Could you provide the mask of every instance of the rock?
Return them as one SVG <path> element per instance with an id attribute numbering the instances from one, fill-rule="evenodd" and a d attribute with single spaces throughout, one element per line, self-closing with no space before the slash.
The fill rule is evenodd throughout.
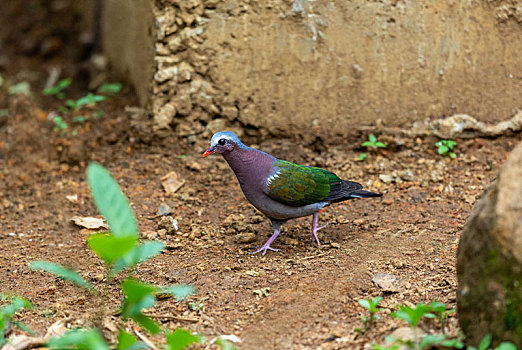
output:
<path id="1" fill-rule="evenodd" d="M 413 181 L 414 177 L 413 172 L 409 169 L 408 169 L 401 171 L 399 174 L 400 178 L 405 181 Z"/>
<path id="2" fill-rule="evenodd" d="M 427 192 L 425 191 L 421 191 L 420 189 L 416 187 L 413 187 L 408 190 L 408 197 L 410 197 L 412 199 L 413 203 L 417 203 L 422 201 L 426 198 L 427 194 Z"/>
<path id="3" fill-rule="evenodd" d="M 71 221 L 78 226 L 92 230 L 106 229 L 110 228 L 108 226 L 103 219 L 99 218 L 91 217 L 87 217 L 73 216 L 72 218 L 71 216 Z"/>
<path id="4" fill-rule="evenodd" d="M 394 293 L 401 292 L 403 285 L 403 281 L 398 278 L 397 276 L 390 274 L 381 273 L 377 273 L 371 280 L 385 292 Z"/>
<path id="5" fill-rule="evenodd" d="M 174 118 L 176 114 L 176 110 L 175 106 L 169 103 L 167 103 L 160 108 L 157 114 L 154 115 L 154 124 L 156 128 L 161 129 L 167 129 Z"/>
<path id="6" fill-rule="evenodd" d="M 497 180 L 485 190 L 480 200 L 476 203 L 463 231 L 459 242 L 457 264 L 458 285 L 457 290 L 458 317 L 461 328 L 465 334 L 469 345 L 477 346 L 485 334 L 492 334 L 492 347 L 496 346 L 502 341 L 512 341 L 518 348 L 522 348 L 522 208 L 521 204 L 522 192 L 522 143 L 519 143 L 501 169 Z"/>
<path id="7" fill-rule="evenodd" d="M 237 243 L 249 243 L 254 242 L 256 238 L 256 234 L 253 232 L 242 232 L 240 233 L 235 235 L 234 238 L 234 242 Z"/>
<path id="8" fill-rule="evenodd" d="M 171 234 L 176 233 L 174 232 L 178 230 L 177 220 L 169 216 L 163 216 L 158 223 L 158 229 L 165 229 L 167 234 Z"/>
<path id="9" fill-rule="evenodd" d="M 420 339 L 426 334 L 423 330 L 419 328 L 415 329 L 411 327 L 401 327 L 398 328 L 390 334 L 387 343 L 391 343 L 392 338 L 394 341 L 395 339 L 399 340 L 408 341 L 415 341 L 416 339 Z M 403 350 L 410 349 L 407 345 L 401 345 L 398 350 Z"/>
<path id="10" fill-rule="evenodd" d="M 383 183 L 388 184 L 392 183 L 394 181 L 394 177 L 392 175 L 388 174 L 381 174 L 380 173 L 379 178 Z"/>
<path id="11" fill-rule="evenodd" d="M 171 172 L 161 178 L 161 183 L 165 190 L 166 194 L 172 194 L 179 190 L 180 187 L 186 182 L 182 179 L 180 179 L 176 172 Z"/>
<path id="12" fill-rule="evenodd" d="M 158 208 L 156 215 L 161 216 L 165 216 L 171 214 L 172 210 L 172 208 L 168 205 L 166 203 L 162 203 Z"/>

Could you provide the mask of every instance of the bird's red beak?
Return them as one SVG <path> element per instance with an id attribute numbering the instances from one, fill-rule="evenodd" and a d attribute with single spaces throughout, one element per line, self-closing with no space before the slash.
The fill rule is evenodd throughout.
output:
<path id="1" fill-rule="evenodd" d="M 202 157 L 205 158 L 211 154 L 216 150 L 214 149 L 216 148 L 212 147 L 208 149 L 203 153 Z"/>

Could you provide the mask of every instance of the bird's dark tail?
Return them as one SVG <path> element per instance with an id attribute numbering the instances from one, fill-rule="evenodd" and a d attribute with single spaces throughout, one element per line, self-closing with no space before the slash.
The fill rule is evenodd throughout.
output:
<path id="1" fill-rule="evenodd" d="M 357 191 L 352 191 L 349 195 L 350 198 L 364 198 L 381 197 L 382 195 L 383 194 L 368 191 L 364 190 L 355 190 Z"/>

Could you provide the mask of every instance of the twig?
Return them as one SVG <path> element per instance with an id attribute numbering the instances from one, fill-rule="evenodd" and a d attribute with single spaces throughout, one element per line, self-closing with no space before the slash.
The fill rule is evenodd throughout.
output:
<path id="1" fill-rule="evenodd" d="M 199 320 L 199 318 L 186 317 L 169 314 L 146 314 L 146 316 L 154 318 L 159 318 L 163 319 L 174 320 L 190 322 L 198 322 Z"/>
<path id="2" fill-rule="evenodd" d="M 139 339 L 145 343 L 148 347 L 154 350 L 159 350 L 146 336 L 142 334 L 136 329 L 134 329 L 135 334 L 137 335 Z"/>

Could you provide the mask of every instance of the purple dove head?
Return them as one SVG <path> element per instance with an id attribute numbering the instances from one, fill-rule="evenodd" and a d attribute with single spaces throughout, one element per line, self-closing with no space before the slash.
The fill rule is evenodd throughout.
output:
<path id="1" fill-rule="evenodd" d="M 214 134 L 211 140 L 210 148 L 207 149 L 203 154 L 203 158 L 204 158 L 213 153 L 221 153 L 221 154 L 233 151 L 235 149 L 238 147 L 243 148 L 245 147 L 234 133 L 227 131 L 222 131 Z"/>

